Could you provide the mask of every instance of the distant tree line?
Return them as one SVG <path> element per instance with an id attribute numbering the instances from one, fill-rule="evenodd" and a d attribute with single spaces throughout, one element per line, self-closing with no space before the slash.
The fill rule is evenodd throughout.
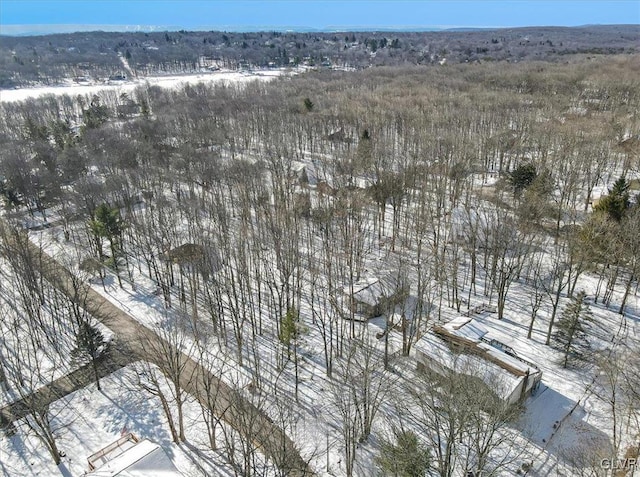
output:
<path id="1" fill-rule="evenodd" d="M 3 36 L 0 42 L 0 89 L 40 84 L 55 84 L 66 78 L 103 80 L 109 78 L 117 80 L 128 76 L 200 71 L 214 66 L 227 68 L 284 67 L 302 64 L 318 67 L 363 67 L 486 61 L 566 60 L 567 55 L 598 55 L 636 52 L 640 36 L 640 30 L 636 25 L 622 26 L 617 25 L 576 28 L 524 28 L 504 30 L 417 32 L 346 32 L 336 33 L 314 32 L 260 32 L 248 33 L 189 31 L 136 33 L 96 32 L 23 37 Z M 122 60 L 126 60 L 130 68 L 124 67 Z"/>

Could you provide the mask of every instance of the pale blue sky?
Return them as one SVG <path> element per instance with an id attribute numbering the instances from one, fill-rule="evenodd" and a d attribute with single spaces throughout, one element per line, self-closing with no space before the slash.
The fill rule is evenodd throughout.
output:
<path id="1" fill-rule="evenodd" d="M 59 28 L 51 25 L 97 26 L 104 30 L 117 25 L 166 27 L 170 29 L 221 29 L 225 30 L 288 29 L 358 29 L 395 28 L 404 29 L 436 27 L 482 27 L 553 26 L 573 26 L 589 24 L 640 24 L 640 0 L 529 0 L 452 0 L 448 1 L 424 0 L 379 0 L 375 1 L 355 0 L 306 0 L 236 0 L 0 0 L 0 30 L 4 33 L 17 33 L 15 25 L 50 25 L 49 29 Z"/>

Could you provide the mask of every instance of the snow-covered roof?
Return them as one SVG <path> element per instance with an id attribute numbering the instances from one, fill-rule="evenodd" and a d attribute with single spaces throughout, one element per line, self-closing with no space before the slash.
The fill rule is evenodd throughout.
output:
<path id="1" fill-rule="evenodd" d="M 512 397 L 522 382 L 530 377 L 540 378 L 541 372 L 535 365 L 519 357 L 507 346 L 490 338 L 488 330 L 478 321 L 467 316 L 460 316 L 441 326 L 434 326 L 433 330 L 425 334 L 415 345 L 416 351 L 423 354 L 428 361 L 423 362 L 427 365 L 438 364 L 440 368 L 451 370 L 457 373 L 475 376 L 483 380 L 501 399 L 513 401 Z"/>
<path id="2" fill-rule="evenodd" d="M 160 258 L 183 266 L 193 266 L 201 273 L 206 276 L 217 271 L 221 268 L 221 260 L 219 255 L 215 249 L 211 246 L 189 243 L 185 243 L 166 252 L 160 255 Z"/>
<path id="3" fill-rule="evenodd" d="M 294 172 L 299 173 L 303 172 L 307 166 L 307 164 L 303 162 L 292 160 L 291 163 L 291 168 Z"/>
<path id="4" fill-rule="evenodd" d="M 482 355 L 487 359 L 511 373 L 520 376 L 538 373 L 539 369 L 534 365 L 516 356 L 514 352 L 506 352 L 511 349 L 496 340 L 490 339 L 487 329 L 475 319 L 465 316 L 461 316 L 452 320 L 441 326 L 434 326 L 434 332 L 446 341 L 468 347 L 470 351 Z"/>
<path id="5" fill-rule="evenodd" d="M 131 446 L 118 455 L 108 460 L 99 467 L 91 472 L 87 473 L 87 477 L 111 477 L 115 476 L 124 477 L 182 477 L 182 475 L 175 467 L 169 457 L 159 445 L 148 440 L 144 439 Z"/>
<path id="6" fill-rule="evenodd" d="M 502 367 L 508 370 L 516 370 L 523 375 L 528 373 L 533 374 L 539 372 L 539 370 L 531 364 L 520 359 L 505 352 L 501 349 L 484 342 L 478 344 L 478 349 L 483 351 L 497 363 L 499 362 Z"/>
<path id="7" fill-rule="evenodd" d="M 476 342 L 480 342 L 483 337 L 489 332 L 482 324 L 472 318 L 464 316 L 459 316 L 442 326 L 452 334 Z"/>
<path id="8" fill-rule="evenodd" d="M 329 187 L 334 187 L 333 178 L 325 172 L 315 159 L 308 162 L 292 161 L 291 166 L 293 172 L 301 178 L 304 173 L 308 186 L 316 187 L 321 183 L 326 183 Z"/>
<path id="9" fill-rule="evenodd" d="M 376 306 L 383 297 L 391 297 L 397 292 L 398 284 L 397 280 L 390 274 L 380 277 L 372 277 L 364 278 L 353 285 L 353 297 L 355 301 L 366 304 L 370 306 Z M 346 286 L 343 290 L 347 296 L 350 292 L 350 287 Z"/>
<path id="10" fill-rule="evenodd" d="M 427 333 L 416 342 L 414 349 L 423 354 L 430 360 L 437 364 L 442 368 L 453 371 L 458 374 L 462 374 L 479 378 L 501 399 L 508 401 L 516 390 L 524 377 L 514 375 L 496 364 L 479 356 L 472 354 L 454 352 L 444 340 L 433 333 Z"/>

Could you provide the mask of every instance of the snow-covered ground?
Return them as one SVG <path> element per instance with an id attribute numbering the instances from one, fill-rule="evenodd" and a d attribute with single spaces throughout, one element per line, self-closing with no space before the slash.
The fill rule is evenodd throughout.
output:
<path id="1" fill-rule="evenodd" d="M 607 402 L 591 393 L 595 376 L 592 368 L 575 370 L 562 368 L 559 364 L 561 354 L 544 344 L 550 309 L 545 305 L 540 309 L 531 340 L 525 338 L 530 317 L 529 304 L 530 287 L 525 282 L 516 282 L 510 291 L 504 319 L 498 320 L 495 314 L 481 313 L 475 318 L 487 328 L 491 336 L 514 349 L 522 357 L 538 365 L 543 373 L 542 386 L 526 403 L 526 409 L 516 426 L 530 449 L 529 453 L 534 464 L 529 475 L 542 477 L 561 470 L 564 457 L 579 453 L 585 442 L 601 443 L 610 440 L 612 422 Z M 321 352 L 322 346 L 321 337 L 310 321 L 311 312 L 303 305 L 301 309 L 308 331 L 301 342 L 300 405 L 292 409 L 296 417 L 295 439 L 303 450 L 303 455 L 314 456 L 311 463 L 323 476 L 329 462 L 327 475 L 342 474 L 339 421 L 327 398 L 331 383 L 326 378 Z M 154 284 L 143 274 L 135 273 L 135 288 L 125 281 L 124 287 L 120 288 L 113 274 L 108 272 L 104 288 L 99 280 L 93 282 L 94 289 L 151 329 L 174 316 L 174 311 L 165 309 L 162 298 L 154 293 Z M 640 346 L 640 300 L 634 295 L 629 298 L 627 313 L 623 316 L 599 304 L 592 304 L 596 325 L 594 332 L 600 345 L 616 338 L 623 329 L 627 346 Z M 58 258 L 72 257 L 75 252 L 70 242 L 65 241 L 60 226 L 31 233 L 32 239 Z M 212 340 L 209 344 L 212 359 L 224 355 L 230 364 L 223 377 L 229 384 L 244 387 L 250 383 L 250 371 L 237 365 L 233 353 Z M 280 379 L 281 386 L 290 391 L 293 386 L 291 372 L 279 375 L 272 345 L 261 344 L 261 363 L 265 380 Z M 372 470 L 373 443 L 361 445 L 359 456 L 360 468 Z M 595 293 L 597 278 L 585 274 L 579 281 L 577 289 L 583 289 L 592 297 Z M 446 321 L 459 315 L 454 309 L 443 307 L 441 320 Z M 369 325 L 371 335 L 382 330 L 385 321 L 373 320 Z M 391 339 L 392 352 L 400 348 L 400 337 L 394 332 Z M 472 297 L 470 308 L 488 300 L 480 294 Z M 273 416 L 277 413 L 274 402 L 266 397 Z M 560 310 L 569 301 L 565 296 L 560 303 Z M 630 443 L 633 436 L 625 435 L 625 442 Z M 619 302 L 621 296 L 614 296 L 613 303 Z M 330 447 L 328 459 L 326 447 Z"/>
<path id="2" fill-rule="evenodd" d="M 56 401 L 51 407 L 51 414 L 55 416 L 53 426 L 57 430 L 59 450 L 64 456 L 59 467 L 54 464 L 46 449 L 38 439 L 31 434 L 23 421 L 17 424 L 18 433 L 11 436 L 3 435 L 0 441 L 0 474 L 9 477 L 38 476 L 47 477 L 66 476 L 80 476 L 88 471 L 87 457 L 119 439 L 123 433 L 130 432 L 141 438 L 145 438 L 160 445 L 172 460 L 174 464 L 185 477 L 198 476 L 226 477 L 234 474 L 222 456 L 208 447 L 205 426 L 201 414 L 200 405 L 190 397 L 185 406 L 185 422 L 189 429 L 188 442 L 180 446 L 173 443 L 166 418 L 159 399 L 140 392 L 135 383 L 137 376 L 135 363 L 101 380 L 101 392 L 93 384 Z"/>
<path id="3" fill-rule="evenodd" d="M 265 393 L 260 397 L 262 406 L 277 424 L 284 418 L 287 422 L 289 435 L 302 450 L 303 458 L 312 456 L 312 467 L 319 470 L 319 475 L 343 475 L 344 469 L 338 419 L 333 408 L 327 400 L 327 394 L 331 387 L 330 381 L 326 376 L 321 354 L 321 339 L 315 328 L 311 327 L 305 337 L 304 352 L 300 357 L 300 396 L 301 406 L 290 407 L 293 390 L 291 369 L 281 375 L 278 369 L 277 358 L 272 346 L 265 340 L 261 345 L 260 364 L 265 380 L 282 389 L 284 394 L 280 396 Z M 143 274 L 135 273 L 135 287 L 124 278 L 124 287 L 120 288 L 114 274 L 107 269 L 104 284 L 97 278 L 92 278 L 92 288 L 147 327 L 161 333 L 163 329 L 175 326 L 176 320 L 180 320 L 180 312 L 178 307 L 167 309 L 151 280 Z M 193 336 L 188 334 L 181 335 L 182 350 L 196 359 L 209 361 L 209 365 L 220 370 L 221 378 L 229 385 L 247 392 L 252 380 L 250 368 L 247 364 L 240 366 L 231 350 L 220 345 L 212 332 L 207 338 L 205 354 L 195 346 Z M 30 232 L 31 240 L 42 246 L 45 251 L 65 263 L 73 263 L 77 252 L 71 243 L 64 239 L 64 234 L 60 225 Z M 401 343 L 396 339 L 392 341 L 392 350 L 401 349 Z M 287 401 L 287 416 L 283 416 L 283 398 Z M 369 333 L 373 336 L 379 329 L 373 324 Z M 372 458 L 364 467 L 372 470 Z M 176 304 L 180 302 L 176 293 L 173 300 Z M 55 212 L 50 212 L 50 217 L 55 218 Z M 363 449 L 366 454 L 372 449 Z M 146 411 L 141 409 L 141 416 Z"/>
<path id="4" fill-rule="evenodd" d="M 520 420 L 513 424 L 521 433 L 523 443 L 531 446 L 528 454 L 534 464 L 528 475 L 541 477 L 563 471 L 566 476 L 572 474 L 559 463 L 568 455 L 576 455 L 584 442 L 609 440 L 613 430 L 607 400 L 593 394 L 595 371 L 592 366 L 577 370 L 562 368 L 558 363 L 560 354 L 544 343 L 551 308 L 546 301 L 540 309 L 531 340 L 526 338 L 530 315 L 532 287 L 518 279 L 509 290 L 504 320 L 489 313 L 480 314 L 475 318 L 486 327 L 491 335 L 512 348 L 521 356 L 539 366 L 543 373 L 542 386 L 526 403 L 526 408 Z M 59 472 L 39 446 L 21 433 L 3 441 L 1 462 L 7 475 L 54 475 L 58 472 L 76 475 L 84 469 L 86 456 L 117 438 L 124 427 L 161 444 L 173 456 L 177 466 L 188 475 L 217 475 L 212 467 L 224 466 L 220 455 L 208 451 L 188 452 L 170 443 L 167 426 L 158 403 L 130 387 L 131 367 L 104 380 L 105 391 L 99 393 L 91 386 L 55 404 L 64 411 L 58 415 L 72 423 L 61 430 L 61 447 L 70 458 L 65 459 L 65 465 Z M 322 352 L 322 338 L 312 319 L 313 314 L 304 297 L 299 310 L 306 329 L 299 343 L 300 353 L 299 402 L 290 406 L 290 416 L 295 422 L 289 433 L 320 475 L 344 475 L 339 418 L 330 401 L 331 382 L 326 376 Z M 155 329 L 179 317 L 180 299 L 174 296 L 174 309 L 167 309 L 152 280 L 144 272 L 144 267 L 131 266 L 135 286 L 125 279 L 121 289 L 113 273 L 108 272 L 103 286 L 100 280 L 93 279 L 93 288 L 147 327 Z M 628 347 L 640 347 L 640 301 L 637 294 L 630 296 L 625 316 L 599 304 L 592 304 L 595 320 L 594 333 L 598 347 L 603 348 L 610 340 L 623 339 Z M 256 345 L 263 379 L 277 387 L 293 402 L 293 375 L 290 364 L 284 372 L 279 369 L 277 351 L 268 338 L 258 337 Z M 237 362 L 233 346 L 224 347 L 211 335 L 206 359 L 223 359 L 228 363 L 222 376 L 225 381 L 240 388 L 247 388 L 251 382 L 251 371 L 246 363 L 242 366 Z M 79 250 L 65 239 L 60 226 L 30 232 L 32 240 L 69 266 L 79 263 Z M 136 87 L 136 83 L 122 85 L 73 86 L 16 91 L 12 100 L 1 91 L 2 101 L 14 101 L 40 94 L 91 94 L 102 88 L 114 88 L 120 93 Z M 225 73 L 154 79 L 160 86 L 173 87 L 188 81 L 246 81 L 254 79 L 267 79 L 283 73 L 269 70 L 261 76 Z M 373 440 L 360 446 L 358 451 L 359 475 L 371 475 L 377 443 Z M 575 289 L 584 289 L 589 297 L 595 294 L 598 279 L 585 273 Z M 188 414 L 194 429 L 193 440 L 204 434 L 197 431 L 198 405 L 190 402 Z M 477 295 L 463 289 L 461 295 L 471 297 L 470 308 L 488 300 L 480 291 L 483 285 L 479 282 Z M 275 395 L 264 397 L 267 410 L 275 420 L 280 410 Z M 441 322 L 455 318 L 459 313 L 443 305 L 439 311 Z M 383 331 L 385 322 L 378 319 L 368 325 L 370 335 Z M 369 263 L 381 259 L 384 244 L 369 253 Z M 390 340 L 392 352 L 400 348 L 400 334 L 393 332 Z M 193 338 L 186 334 L 184 349 L 192 349 Z M 387 230 L 391 230 L 392 210 L 387 210 Z M 564 295 L 559 306 L 560 311 L 569 301 Z M 631 443 L 634 436 L 624 434 L 624 443 Z M 593 196 L 599 196 L 606 188 L 598 187 Z M 612 303 L 620 303 L 620 294 L 615 294 Z M 85 224 L 75 224 L 76 232 L 82 229 Z M 184 312 L 188 314 L 190 304 L 184 304 Z M 369 224 L 366 231 L 373 233 L 374 227 Z M 391 412 L 391 407 L 383 406 L 383 412 Z M 55 212 L 48 219 L 55 223 Z M 386 425 L 381 419 L 378 430 Z"/>
<path id="5" fill-rule="evenodd" d="M 90 96 L 103 91 L 112 91 L 118 94 L 129 93 L 139 86 L 150 85 L 166 88 L 176 88 L 186 84 L 205 83 L 222 83 L 235 84 L 253 81 L 267 81 L 279 76 L 297 71 L 290 69 L 268 69 L 264 70 L 254 70 L 250 72 L 236 71 L 219 71 L 196 74 L 161 76 L 151 76 L 146 78 L 123 81 L 116 81 L 92 84 L 81 84 L 68 80 L 66 84 L 58 86 L 48 86 L 7 90 L 0 90 L 0 102 L 13 102 L 48 95 Z"/>
<path id="6" fill-rule="evenodd" d="M 0 327 L 0 354 L 4 373 L 9 377 L 9 381 L 16 383 L 20 382 L 20 392 L 10 386 L 0 388 L 0 407 L 4 406 L 77 369 L 88 360 L 83 357 L 74 355 L 73 351 L 77 346 L 76 338 L 77 327 L 68 310 L 50 306 L 42 307 L 38 316 L 31 309 L 31 316 L 25 310 L 25 302 L 21 299 L 26 296 L 19 293 L 20 285 L 17 283 L 15 273 L 4 258 L 0 258 Z M 112 339 L 113 332 L 93 318 L 86 316 L 92 326 L 100 331 L 106 343 Z M 54 289 L 48 289 L 47 299 L 53 302 L 57 300 L 66 301 L 62 293 Z M 37 371 L 29 368 L 37 365 Z"/>

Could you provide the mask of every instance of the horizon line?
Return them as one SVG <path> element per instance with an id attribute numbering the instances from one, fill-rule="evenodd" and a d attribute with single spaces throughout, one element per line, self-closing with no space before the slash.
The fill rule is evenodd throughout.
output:
<path id="1" fill-rule="evenodd" d="M 259 25 L 203 25 L 187 28 L 177 25 L 146 25 L 124 24 L 22 24 L 0 25 L 0 35 L 7 36 L 41 36 L 55 34 L 64 34 L 88 32 L 125 33 L 144 33 L 185 31 L 194 32 L 214 31 L 225 32 L 238 32 L 242 33 L 271 31 L 286 32 L 321 32 L 325 33 L 338 32 L 419 32 L 457 30 L 491 30 L 529 28 L 580 28 L 596 26 L 640 26 L 633 23 L 627 24 L 591 24 L 567 26 L 561 25 L 494 26 L 437 25 L 369 26 L 330 25 L 323 27 Z"/>

